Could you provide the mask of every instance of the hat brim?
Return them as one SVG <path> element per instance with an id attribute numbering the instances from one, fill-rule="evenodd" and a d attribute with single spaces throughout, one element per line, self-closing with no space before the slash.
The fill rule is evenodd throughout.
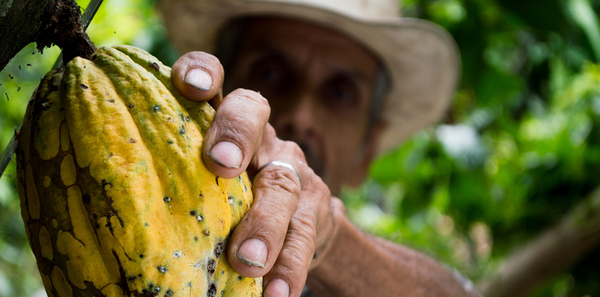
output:
<path id="1" fill-rule="evenodd" d="M 301 4 L 293 4 L 263 0 L 227 0 L 209 1 L 187 0 L 165 0 L 160 3 L 169 36 L 177 49 L 183 52 L 198 50 L 214 53 L 215 48 L 220 30 L 232 20 L 244 17 L 273 15 L 305 20 L 319 24 L 338 31 L 355 40 L 379 56 L 391 76 L 391 89 L 387 97 L 383 110 L 383 118 L 387 124 L 387 128 L 383 134 L 378 145 L 378 153 L 390 150 L 413 133 L 439 119 L 447 108 L 451 100 L 458 81 L 460 69 L 460 60 L 457 47 L 449 33 L 436 24 L 423 20 L 411 18 L 389 18 L 363 19 Z"/>

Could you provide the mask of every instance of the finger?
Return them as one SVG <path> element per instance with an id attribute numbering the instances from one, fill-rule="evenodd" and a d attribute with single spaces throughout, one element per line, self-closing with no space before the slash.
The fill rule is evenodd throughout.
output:
<path id="1" fill-rule="evenodd" d="M 225 97 L 219 106 L 212 123 L 206 134 L 203 146 L 203 152 L 204 162 L 211 172 L 224 178 L 233 178 L 239 176 L 247 167 L 262 140 L 262 135 L 268 122 L 270 110 L 267 100 L 258 93 L 243 89 L 237 89 Z"/>
<path id="2" fill-rule="evenodd" d="M 182 95 L 191 100 L 198 101 L 206 101 L 220 97 L 221 88 L 224 75 L 224 71 L 222 66 L 218 59 L 214 56 L 204 52 L 194 51 L 181 56 L 174 64 L 172 68 L 172 80 L 175 86 Z"/>
<path id="3" fill-rule="evenodd" d="M 329 236 L 333 228 L 329 209 L 330 199 L 329 190 L 316 175 L 312 177 L 303 175 L 303 189 L 297 210 L 291 220 L 284 244 L 272 269 L 263 279 L 266 285 L 265 290 L 267 296 L 299 296 L 305 283 L 310 263 L 316 255 L 315 251 L 320 243 L 319 237 Z M 322 220 L 324 224 L 319 224 Z"/>
<path id="4" fill-rule="evenodd" d="M 254 203 L 235 229 L 231 236 L 228 251 L 228 257 L 231 265 L 240 274 L 251 277 L 257 277 L 265 275 L 271 268 L 275 262 L 285 240 L 287 231 L 292 217 L 297 208 L 300 191 L 300 182 L 295 172 L 287 168 L 276 166 L 267 166 L 255 175 L 253 186 Z M 295 167 L 299 165 L 292 163 L 289 153 L 287 158 L 284 154 L 280 156 Z M 292 147 L 292 144 L 278 140 L 285 147 Z M 288 152 L 297 153 L 296 149 L 292 148 Z"/>

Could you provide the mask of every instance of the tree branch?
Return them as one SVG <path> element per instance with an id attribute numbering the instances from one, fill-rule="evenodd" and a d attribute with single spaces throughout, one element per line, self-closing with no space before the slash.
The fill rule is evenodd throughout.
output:
<path id="1" fill-rule="evenodd" d="M 0 0 L 0 47 L 0 69 L 3 69 L 13 56 L 17 54 L 23 47 L 32 42 L 36 42 L 39 51 L 56 43 L 63 51 L 63 59 L 66 63 L 76 56 L 88 57 L 94 52 L 95 47 L 83 30 L 81 23 L 81 10 L 74 0 Z"/>
<path id="2" fill-rule="evenodd" d="M 527 296 L 540 285 L 557 274 L 571 267 L 579 260 L 600 243 L 600 187 L 598 187 L 584 200 L 575 207 L 555 226 L 547 230 L 520 249 L 506 258 L 505 262 L 497 274 L 479 283 L 478 288 L 482 295 L 488 297 L 514 297 Z"/>

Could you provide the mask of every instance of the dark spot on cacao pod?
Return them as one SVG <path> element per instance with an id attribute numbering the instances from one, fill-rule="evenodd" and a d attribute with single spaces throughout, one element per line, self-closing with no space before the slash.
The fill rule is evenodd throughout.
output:
<path id="1" fill-rule="evenodd" d="M 142 274 L 140 274 L 137 276 L 141 278 L 142 276 Z"/>
<path id="2" fill-rule="evenodd" d="M 167 289 L 166 293 L 165 291 L 165 296 L 169 297 L 173 296 L 174 292 L 170 289 Z"/>
<path id="3" fill-rule="evenodd" d="M 217 185 L 219 185 L 219 183 L 218 178 L 220 177 L 216 176 L 215 179 Z"/>
<path id="4" fill-rule="evenodd" d="M 196 236 L 194 236 L 194 241 L 198 241 L 198 237 Z"/>
<path id="5" fill-rule="evenodd" d="M 128 282 L 133 282 L 137 279 L 136 278 L 134 275 L 133 277 L 129 277 L 128 280 Z"/>
<path id="6" fill-rule="evenodd" d="M 22 89 L 20 88 L 22 87 L 18 86 L 17 91 L 18 92 Z"/>
<path id="7" fill-rule="evenodd" d="M 144 226 L 148 227 L 150 225 L 146 222 L 144 225 Z"/>
<path id="8" fill-rule="evenodd" d="M 167 140 L 168 145 L 169 144 L 173 144 L 173 141 L 171 140 Z"/>
<path id="9" fill-rule="evenodd" d="M 209 259 L 207 263 L 207 271 L 209 275 L 211 278 L 215 271 L 216 261 L 213 259 Z"/>
<path id="10" fill-rule="evenodd" d="M 139 255 L 140 258 L 144 258 L 144 255 L 142 254 Z"/>
<path id="11" fill-rule="evenodd" d="M 154 112 L 156 112 L 160 111 L 160 106 L 159 105 L 155 105 L 153 108 Z"/>
<path id="12" fill-rule="evenodd" d="M 32 66 L 32 64 L 25 64 L 28 66 Z"/>
<path id="13" fill-rule="evenodd" d="M 224 294 L 224 290 L 222 290 L 221 293 L 222 296 Z"/>
<path id="14" fill-rule="evenodd" d="M 164 199 L 164 202 L 168 202 L 172 201 L 172 198 L 168 197 L 164 197 L 163 201 Z"/>
<path id="15" fill-rule="evenodd" d="M 158 286 L 157 286 L 153 289 L 157 292 L 160 292 L 161 288 Z"/>
<path id="16" fill-rule="evenodd" d="M 136 142 L 132 137 L 129 142 L 132 143 L 136 143 Z"/>
<path id="17" fill-rule="evenodd" d="M 222 270 L 221 274 L 223 275 L 224 274 L 224 270 Z"/>
<path id="18" fill-rule="evenodd" d="M 196 216 L 196 212 L 197 211 L 193 210 L 191 211 L 190 212 L 191 217 L 192 216 Z"/>
<path id="19" fill-rule="evenodd" d="M 238 278 L 238 279 L 240 282 L 243 278 L 243 276 L 239 275 Z"/>
<path id="20" fill-rule="evenodd" d="M 242 202 L 241 199 L 238 203 L 239 206 L 242 206 Z"/>
<path id="21" fill-rule="evenodd" d="M 14 77 L 10 74 L 7 75 L 11 78 L 9 79 L 14 79 Z"/>
<path id="22" fill-rule="evenodd" d="M 90 203 L 91 201 L 91 197 L 90 195 L 86 193 L 87 194 L 83 195 L 83 201 L 86 203 Z"/>
<path id="23" fill-rule="evenodd" d="M 216 292 L 217 290 L 216 286 L 214 282 L 211 282 L 209 286 L 208 292 L 207 293 L 207 297 L 214 297 L 216 296 Z"/>
<path id="24" fill-rule="evenodd" d="M 133 108 L 135 105 L 134 104 L 130 104 L 129 107 L 129 108 Z"/>
<path id="25" fill-rule="evenodd" d="M 204 194 L 200 193 L 199 197 L 203 197 L 203 195 Z"/>
<path id="26" fill-rule="evenodd" d="M 113 233 L 114 230 L 112 226 L 112 222 L 109 220 L 107 220 L 107 222 L 105 226 L 106 227 L 108 228 L 111 233 Z"/>
<path id="27" fill-rule="evenodd" d="M 167 268 L 163 266 L 159 266 L 156 268 L 160 271 L 158 272 L 165 273 L 167 272 Z"/>
<path id="28" fill-rule="evenodd" d="M 18 64 L 18 69 L 21 70 L 21 66 L 19 65 Z"/>
<path id="29" fill-rule="evenodd" d="M 223 240 L 221 238 L 218 243 L 216 245 L 214 249 L 214 254 L 218 259 L 223 252 L 224 246 Z"/>
<path id="30" fill-rule="evenodd" d="M 89 87 L 88 86 L 84 84 L 80 84 L 80 87 L 83 89 L 88 89 Z"/>
<path id="31" fill-rule="evenodd" d="M 5 93 L 7 100 L 8 101 L 9 101 L 9 97 L 7 93 Z"/>
<path id="32" fill-rule="evenodd" d="M 156 71 L 158 71 L 160 68 L 158 64 L 159 63 L 153 62 L 152 64 L 152 68 Z"/>
<path id="33" fill-rule="evenodd" d="M 210 235 L 210 231 L 209 230 L 205 230 L 205 232 L 204 232 L 206 236 L 209 236 Z"/>
<path id="34" fill-rule="evenodd" d="M 103 188 L 107 187 L 105 186 L 110 186 L 112 189 L 112 184 L 108 182 L 107 182 L 104 178 L 101 182 Z M 114 153 L 111 153 L 111 157 L 112 155 Z"/>
<path id="35" fill-rule="evenodd" d="M 186 121 L 189 122 L 190 122 L 190 117 L 188 116 L 186 116 Z"/>
<path id="36" fill-rule="evenodd" d="M 115 101 L 115 99 L 109 99 L 107 100 L 111 103 L 114 103 Z"/>

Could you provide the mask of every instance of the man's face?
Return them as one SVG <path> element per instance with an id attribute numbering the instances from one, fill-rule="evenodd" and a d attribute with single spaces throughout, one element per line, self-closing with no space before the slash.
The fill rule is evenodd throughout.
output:
<path id="1" fill-rule="evenodd" d="M 374 84 L 378 67 L 377 59 L 357 43 L 337 33 L 311 24 L 283 19 L 262 18 L 250 21 L 246 27 L 235 58 L 226 73 L 226 87 L 230 92 L 234 86 L 258 91 L 269 101 L 272 111 L 270 121 L 280 138 L 298 143 L 305 153 L 308 163 L 315 172 L 322 177 L 334 195 L 338 194 L 343 183 L 360 183 L 374 152 L 374 137 L 367 138 L 369 126 L 369 117 Z"/>

